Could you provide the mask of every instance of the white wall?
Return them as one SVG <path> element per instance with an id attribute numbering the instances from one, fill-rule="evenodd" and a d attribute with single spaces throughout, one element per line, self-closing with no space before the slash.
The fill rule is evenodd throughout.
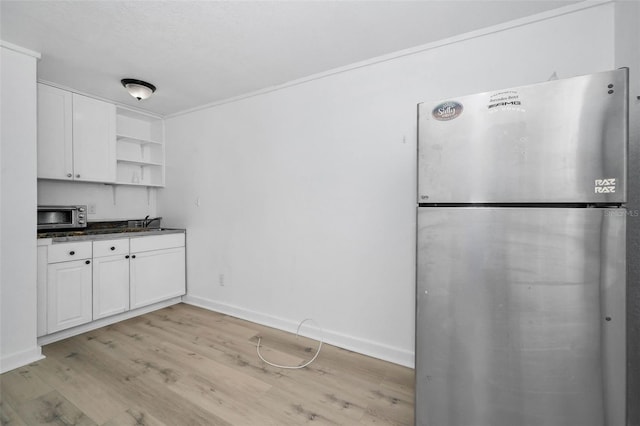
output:
<path id="1" fill-rule="evenodd" d="M 614 68 L 614 4 L 591 7 L 569 6 L 558 16 L 547 14 L 505 25 L 408 52 L 380 62 L 373 61 L 250 97 L 166 119 L 167 161 L 167 188 L 159 193 L 158 210 L 167 220 L 188 228 L 188 302 L 292 331 L 300 320 L 311 316 L 321 325 L 327 342 L 406 365 L 413 365 L 414 333 L 416 142 L 416 103 L 546 80 L 555 72 L 561 78 Z"/>
<path id="2" fill-rule="evenodd" d="M 143 218 L 148 215 L 154 217 L 156 216 L 156 188 L 152 188 L 116 185 L 107 185 L 98 183 L 57 181 L 53 180 L 39 180 L 37 187 L 37 199 L 39 205 L 55 205 L 94 204 L 96 208 L 95 214 L 88 214 L 88 221 L 113 220 Z"/>
<path id="3" fill-rule="evenodd" d="M 41 351 L 36 338 L 36 228 L 36 59 L 39 55 L 32 52 L 28 54 L 19 48 L 3 43 L 1 48 L 0 89 L 1 106 L 0 183 L 0 373 L 41 358 Z"/>

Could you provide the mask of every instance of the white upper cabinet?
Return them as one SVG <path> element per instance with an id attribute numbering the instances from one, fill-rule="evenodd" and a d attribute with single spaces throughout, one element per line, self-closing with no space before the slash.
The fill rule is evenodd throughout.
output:
<path id="1" fill-rule="evenodd" d="M 164 186 L 164 123 L 160 117 L 116 106 L 113 104 L 46 85 L 38 83 L 38 178 L 113 183 L 124 185 L 157 186 Z"/>
<path id="2" fill-rule="evenodd" d="M 116 145 L 115 128 L 116 123 L 115 105 L 42 84 L 38 84 L 38 178 L 115 183 L 116 168 L 115 155 Z"/>
<path id="3" fill-rule="evenodd" d="M 116 165 L 115 161 L 116 155 L 116 110 L 115 105 L 73 93 L 73 152 L 74 176 L 75 180 L 102 182 L 114 182 L 116 175 Z"/>
<path id="4" fill-rule="evenodd" d="M 72 106 L 72 93 L 67 91 L 41 84 L 38 84 L 38 113 L 37 174 L 38 178 L 73 180 L 73 159 Z"/>

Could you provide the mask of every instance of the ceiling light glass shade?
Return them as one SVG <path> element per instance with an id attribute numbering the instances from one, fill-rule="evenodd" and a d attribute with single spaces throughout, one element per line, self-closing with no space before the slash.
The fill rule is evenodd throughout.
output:
<path id="1" fill-rule="evenodd" d="M 134 98 L 140 100 L 149 98 L 156 90 L 155 86 L 149 83 L 140 80 L 132 79 L 122 79 L 121 82 L 122 84 Z"/>

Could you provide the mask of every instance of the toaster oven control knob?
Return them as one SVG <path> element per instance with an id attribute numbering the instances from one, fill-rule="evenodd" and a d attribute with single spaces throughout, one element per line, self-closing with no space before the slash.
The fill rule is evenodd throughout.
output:
<path id="1" fill-rule="evenodd" d="M 70 255 L 72 256 L 75 255 L 75 251 L 70 251 L 69 254 Z"/>
<path id="2" fill-rule="evenodd" d="M 86 216 L 82 213 L 79 213 L 78 216 L 79 218 L 83 218 Z"/>
<path id="3" fill-rule="evenodd" d="M 78 210 L 80 212 L 84 212 L 85 210 L 85 208 L 83 207 L 79 207 Z"/>

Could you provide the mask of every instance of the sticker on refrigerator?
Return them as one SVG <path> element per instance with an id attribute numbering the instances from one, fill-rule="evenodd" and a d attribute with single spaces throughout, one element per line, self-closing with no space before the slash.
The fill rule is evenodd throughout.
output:
<path id="1" fill-rule="evenodd" d="M 508 110 L 509 111 L 520 111 L 524 112 L 520 95 L 517 91 L 511 90 L 499 92 L 491 95 L 487 107 L 491 113 L 499 110 L 502 111 Z"/>
<path id="2" fill-rule="evenodd" d="M 432 111 L 432 115 L 436 120 L 441 121 L 447 121 L 452 120 L 460 116 L 464 108 L 460 103 L 453 101 L 447 101 L 436 106 Z"/>
<path id="3" fill-rule="evenodd" d="M 616 178 L 610 178 L 608 179 L 595 179 L 595 193 L 616 193 Z"/>

